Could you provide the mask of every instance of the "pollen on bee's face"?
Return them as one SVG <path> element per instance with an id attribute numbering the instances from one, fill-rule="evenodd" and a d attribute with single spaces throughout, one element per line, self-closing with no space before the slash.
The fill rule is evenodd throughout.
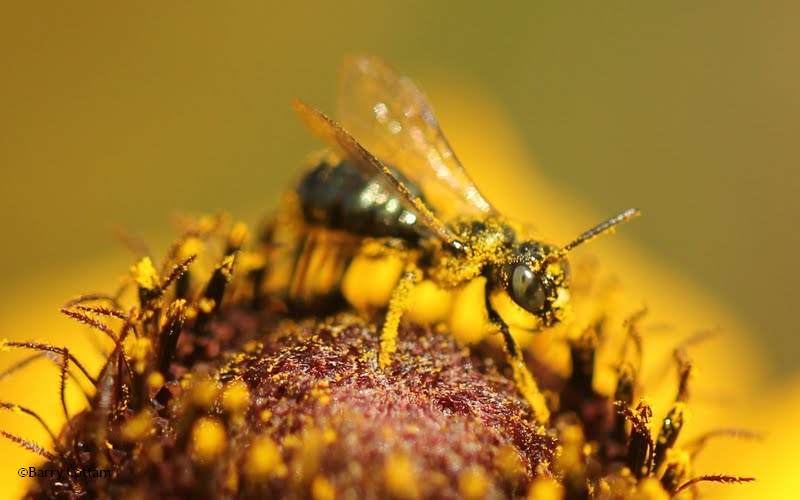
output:
<path id="1" fill-rule="evenodd" d="M 557 321 L 564 321 L 569 315 L 571 308 L 571 294 L 568 288 L 562 286 L 557 289 L 555 300 L 552 303 L 552 308 Z"/>
<path id="2" fill-rule="evenodd" d="M 566 308 L 570 304 L 571 295 L 568 288 L 562 286 L 557 289 L 556 299 L 553 302 L 553 307 L 560 309 Z"/>

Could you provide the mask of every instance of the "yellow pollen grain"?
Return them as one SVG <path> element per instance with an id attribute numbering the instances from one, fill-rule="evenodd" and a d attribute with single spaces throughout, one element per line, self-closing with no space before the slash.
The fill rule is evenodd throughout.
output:
<path id="1" fill-rule="evenodd" d="M 332 429 L 330 428 L 326 428 L 323 432 L 323 439 L 326 444 L 330 444 L 336 441 L 337 437 L 337 436 L 336 432 Z"/>
<path id="2" fill-rule="evenodd" d="M 405 426 L 404 430 L 408 433 L 413 434 L 415 435 L 420 433 L 420 429 L 419 426 L 413 424 L 409 424 Z"/>
<path id="3" fill-rule="evenodd" d="M 207 408 L 211 407 L 218 393 L 218 388 L 216 383 L 209 378 L 198 378 L 191 386 L 191 401 L 197 406 L 203 408 Z"/>
<path id="4" fill-rule="evenodd" d="M 152 415 L 147 411 L 142 411 L 126 420 L 121 429 L 122 438 L 126 441 L 131 442 L 135 442 L 140 440 L 147 436 L 153 428 L 153 422 Z"/>
<path id="5" fill-rule="evenodd" d="M 146 290 L 153 290 L 157 289 L 159 285 L 157 272 L 150 258 L 148 257 L 144 257 L 138 262 L 132 266 L 131 271 L 135 280 L 139 287 Z"/>
<path id="6" fill-rule="evenodd" d="M 219 215 L 204 215 L 199 218 L 196 222 L 198 229 L 200 233 L 209 233 L 215 230 L 219 225 L 223 221 Z"/>
<path id="7" fill-rule="evenodd" d="M 225 256 L 219 265 L 218 268 L 228 283 L 231 280 L 233 275 L 233 270 L 236 258 L 236 254 Z"/>
<path id="8" fill-rule="evenodd" d="M 283 440 L 283 446 L 286 448 L 298 448 L 301 444 L 300 437 L 296 434 L 290 434 L 285 436 Z"/>
<path id="9" fill-rule="evenodd" d="M 311 489 L 312 496 L 314 500 L 335 500 L 335 490 L 331 482 L 326 478 L 322 476 L 316 476 L 312 482 Z"/>
<path id="10" fill-rule="evenodd" d="M 656 472 L 655 470 L 657 476 L 663 476 L 667 469 L 671 469 L 671 476 L 681 478 L 690 473 L 691 465 L 691 459 L 689 453 L 683 450 L 675 448 L 669 448 L 666 453 L 666 461 Z"/>
<path id="11" fill-rule="evenodd" d="M 210 417 L 202 417 L 194 424 L 191 435 L 192 439 L 192 457 L 197 463 L 204 464 L 210 463 L 224 451 L 226 439 L 226 434 L 224 426 L 217 419 Z"/>
<path id="12" fill-rule="evenodd" d="M 240 414 L 248 409 L 250 402 L 250 393 L 246 384 L 240 380 L 236 380 L 226 385 L 222 394 L 222 405 L 225 410 L 231 413 Z"/>
<path id="13" fill-rule="evenodd" d="M 199 300 L 197 304 L 198 309 L 207 314 L 211 313 L 214 309 L 215 305 L 215 300 L 210 298 L 204 297 Z"/>
<path id="14" fill-rule="evenodd" d="M 228 492 L 234 492 L 238 491 L 239 483 L 239 478 L 238 469 L 235 467 L 229 467 L 227 475 L 225 479 L 225 490 Z"/>
<path id="15" fill-rule="evenodd" d="M 253 340 L 252 340 L 245 343 L 242 348 L 245 353 L 252 353 L 256 351 L 261 348 L 262 344 L 260 342 Z"/>
<path id="16" fill-rule="evenodd" d="M 262 268 L 266 262 L 265 256 L 261 253 L 255 252 L 240 252 L 239 259 L 239 268 L 244 274 L 254 270 Z"/>
<path id="17" fill-rule="evenodd" d="M 331 400 L 329 384 L 325 379 L 313 387 L 311 391 L 311 396 L 317 399 L 321 405 L 328 405 Z"/>
<path id="18" fill-rule="evenodd" d="M 128 351 L 133 361 L 133 368 L 136 373 L 142 374 L 146 368 L 150 353 L 152 349 L 152 344 L 149 338 L 143 337 L 133 337 L 130 343 L 130 348 Z"/>
<path id="19" fill-rule="evenodd" d="M 387 490 L 392 495 L 399 498 L 408 499 L 414 499 L 419 497 L 419 492 L 417 486 L 417 477 L 414 465 L 406 455 L 402 454 L 393 454 L 388 457 L 384 465 L 384 478 Z"/>
<path id="20" fill-rule="evenodd" d="M 688 469 L 691 462 L 690 459 L 691 457 L 689 453 L 684 450 L 679 449 L 675 448 L 667 449 L 667 464 L 675 464 L 685 469 Z"/>
<path id="21" fill-rule="evenodd" d="M 303 482 L 307 481 L 310 482 L 318 470 L 320 462 L 321 456 L 325 448 L 325 443 L 322 430 L 317 428 L 308 427 L 294 442 L 298 449 L 296 454 L 293 459 L 291 466 L 291 472 L 294 477 Z M 284 441 L 284 446 L 291 442 L 287 437 Z M 306 422 L 310 426 L 310 422 Z"/>
<path id="22" fill-rule="evenodd" d="M 558 464 L 561 469 L 566 470 L 579 470 L 583 468 L 584 464 L 583 450 L 584 438 L 582 429 L 577 425 L 569 425 L 562 429 L 561 434 L 561 452 L 558 458 Z"/>
<path id="23" fill-rule="evenodd" d="M 564 487 L 552 478 L 540 477 L 533 481 L 529 489 L 527 498 L 530 500 L 560 500 L 564 498 Z"/>
<path id="24" fill-rule="evenodd" d="M 164 385 L 165 381 L 163 375 L 157 371 L 153 371 L 148 375 L 147 380 L 147 384 L 150 389 L 155 390 L 160 388 Z"/>
<path id="25" fill-rule="evenodd" d="M 186 299 L 177 299 L 170 303 L 168 307 L 166 317 L 171 320 L 183 314 L 186 307 Z"/>
<path id="26" fill-rule="evenodd" d="M 236 222 L 231 230 L 229 237 L 229 244 L 231 247 L 238 248 L 242 246 L 246 243 L 249 238 L 249 232 L 248 228 L 246 224 L 242 222 Z"/>
<path id="27" fill-rule="evenodd" d="M 609 482 L 606 478 L 602 478 L 594 489 L 596 495 L 600 498 L 613 498 L 612 487 Z"/>
<path id="28" fill-rule="evenodd" d="M 630 498 L 633 500 L 668 500 L 670 497 L 660 484 L 660 481 L 654 478 L 646 478 L 639 483 L 634 494 Z"/>
<path id="29" fill-rule="evenodd" d="M 504 445 L 499 449 L 494 461 L 496 466 L 506 478 L 512 480 L 520 477 L 525 474 L 525 467 L 516 449 L 510 445 Z"/>
<path id="30" fill-rule="evenodd" d="M 460 474 L 458 480 L 459 493 L 465 500 L 479 500 L 485 497 L 490 487 L 490 483 L 483 469 L 478 466 L 474 466 L 467 469 Z"/>
<path id="31" fill-rule="evenodd" d="M 393 440 L 397 437 L 393 428 L 387 425 L 384 425 L 381 429 L 381 434 L 383 439 L 388 442 Z"/>
<path id="32" fill-rule="evenodd" d="M 270 420 L 272 416 L 272 411 L 268 409 L 264 409 L 259 413 L 259 417 L 262 422 L 266 422 Z"/>
<path id="33" fill-rule="evenodd" d="M 183 261 L 187 259 L 193 255 L 199 255 L 203 249 L 203 243 L 199 238 L 193 237 L 188 238 L 181 244 L 177 254 L 179 260 Z"/>
<path id="34" fill-rule="evenodd" d="M 553 303 L 553 307 L 557 309 L 565 309 L 571 302 L 571 295 L 568 289 L 560 286 L 557 290 L 557 295 L 555 300 Z"/>
<path id="35" fill-rule="evenodd" d="M 286 475 L 287 469 L 283 461 L 279 447 L 269 436 L 263 435 L 254 440 L 248 452 L 246 462 L 246 472 L 253 478 L 258 478 L 270 476 L 275 476 L 280 477 Z"/>

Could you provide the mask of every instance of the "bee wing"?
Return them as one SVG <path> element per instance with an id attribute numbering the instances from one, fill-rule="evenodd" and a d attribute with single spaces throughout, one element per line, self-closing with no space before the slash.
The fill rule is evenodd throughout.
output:
<path id="1" fill-rule="evenodd" d="M 361 56 L 347 59 L 343 66 L 340 84 L 338 107 L 339 117 L 344 127 L 377 157 L 397 169 L 420 189 L 437 213 L 447 217 L 464 214 L 487 214 L 495 211 L 481 194 L 462 166 L 445 137 L 425 96 L 409 78 L 400 75 L 378 58 Z"/>
<path id="2" fill-rule="evenodd" d="M 456 237 L 432 212 L 419 197 L 415 196 L 402 181 L 346 131 L 327 116 L 299 100 L 295 100 L 292 105 L 302 119 L 313 133 L 343 158 L 347 158 L 360 170 L 366 175 L 371 177 L 377 175 L 383 180 L 382 184 L 391 193 L 403 201 L 404 206 L 414 214 L 423 226 L 445 243 L 458 249 L 462 246 Z"/>

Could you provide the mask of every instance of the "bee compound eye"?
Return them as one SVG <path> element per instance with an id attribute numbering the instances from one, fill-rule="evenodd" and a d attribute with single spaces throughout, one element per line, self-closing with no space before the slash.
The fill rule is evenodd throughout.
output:
<path id="1" fill-rule="evenodd" d="M 511 297 L 516 303 L 528 311 L 535 314 L 540 312 L 544 306 L 546 297 L 540 277 L 528 266 L 523 264 L 519 264 L 514 267 L 511 277 Z"/>

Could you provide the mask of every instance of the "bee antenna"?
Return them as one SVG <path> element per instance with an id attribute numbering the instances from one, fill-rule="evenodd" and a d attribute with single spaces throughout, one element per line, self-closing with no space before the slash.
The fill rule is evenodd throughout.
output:
<path id="1" fill-rule="evenodd" d="M 603 234 L 614 231 L 616 226 L 633 218 L 641 214 L 640 210 L 633 208 L 629 208 L 584 232 L 574 240 L 563 247 L 559 253 L 565 254 L 581 244 Z"/>

